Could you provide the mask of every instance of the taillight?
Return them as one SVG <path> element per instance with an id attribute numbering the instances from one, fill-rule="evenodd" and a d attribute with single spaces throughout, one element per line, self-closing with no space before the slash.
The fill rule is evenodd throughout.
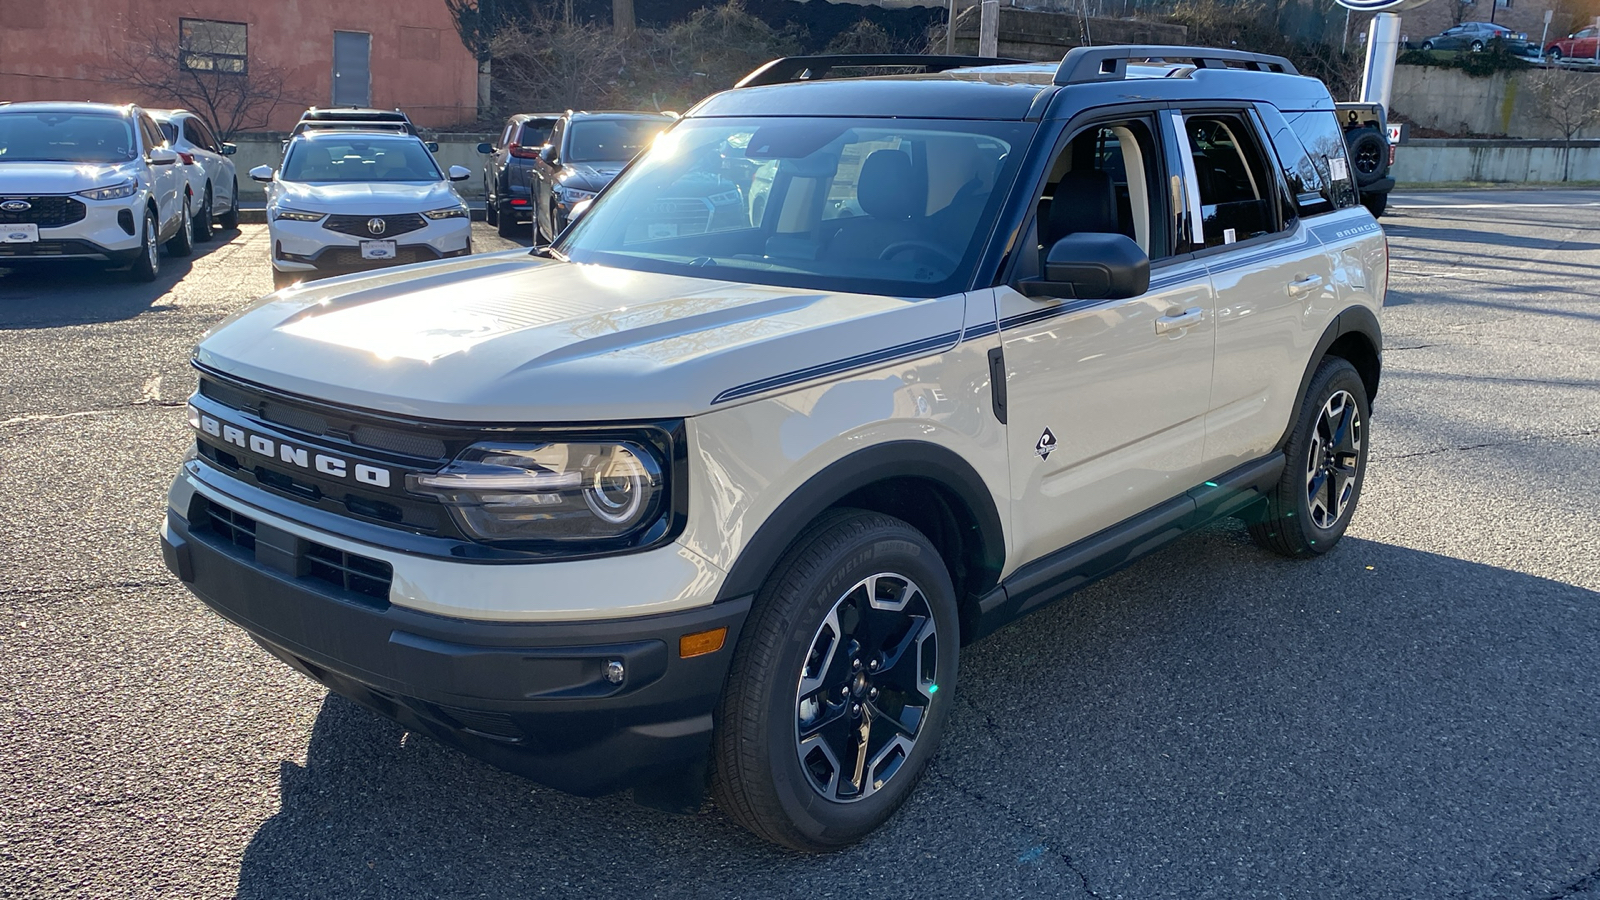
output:
<path id="1" fill-rule="evenodd" d="M 525 148 L 519 143 L 513 142 L 508 145 L 509 154 L 513 157 L 524 159 L 533 159 L 538 157 L 538 151 L 534 148 Z"/>
<path id="2" fill-rule="evenodd" d="M 188 165 L 193 165 L 195 162 L 195 156 L 191 153 L 180 151 L 176 151 L 183 164 Z"/>

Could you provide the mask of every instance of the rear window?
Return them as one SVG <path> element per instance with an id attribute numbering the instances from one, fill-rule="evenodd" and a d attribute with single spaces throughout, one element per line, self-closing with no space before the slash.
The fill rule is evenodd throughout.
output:
<path id="1" fill-rule="evenodd" d="M 522 147 L 538 148 L 548 143 L 554 124 L 554 120 L 530 120 L 523 124 L 517 142 Z"/>

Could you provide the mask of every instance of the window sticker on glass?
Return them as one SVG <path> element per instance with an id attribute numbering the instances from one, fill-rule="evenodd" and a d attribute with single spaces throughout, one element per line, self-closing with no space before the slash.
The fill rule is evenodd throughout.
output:
<path id="1" fill-rule="evenodd" d="M 1232 228 L 1226 228 L 1223 232 L 1223 244 L 1230 244 L 1236 242 L 1236 229 Z"/>
<path id="2" fill-rule="evenodd" d="M 1333 180 L 1340 181 L 1344 180 L 1348 178 L 1348 171 L 1346 159 L 1339 157 L 1329 156 L 1328 161 L 1330 174 Z"/>

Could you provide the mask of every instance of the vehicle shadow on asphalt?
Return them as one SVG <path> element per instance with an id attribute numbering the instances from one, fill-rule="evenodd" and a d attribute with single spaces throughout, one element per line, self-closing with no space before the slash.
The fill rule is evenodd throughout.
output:
<path id="1" fill-rule="evenodd" d="M 820 896 L 1199 896 L 1448 896 L 1549 896 L 1594 877 L 1600 845 L 1600 727 L 1593 725 L 1600 696 L 1600 594 L 1582 587 L 1403 547 L 1349 538 L 1327 557 L 1301 563 L 1256 551 L 1236 523 L 1220 523 L 963 651 L 958 699 L 942 751 L 906 808 L 864 844 L 836 854 L 806 858 L 767 847 L 709 805 L 696 814 L 671 817 L 621 798 L 576 799 L 490 768 L 334 696 L 323 702 L 303 766 L 282 763 L 280 811 L 260 827 L 243 855 L 239 897 L 334 896 Z"/>
<path id="2" fill-rule="evenodd" d="M 0 331 L 46 328 L 126 320 L 159 308 L 158 301 L 190 273 L 198 260 L 225 247 L 241 236 L 238 230 L 215 229 L 211 240 L 195 244 L 191 255 L 182 259 L 162 253 L 160 274 L 152 283 L 133 282 L 127 270 L 111 270 L 91 262 L 60 262 L 27 269 L 6 269 L 0 264 Z"/>

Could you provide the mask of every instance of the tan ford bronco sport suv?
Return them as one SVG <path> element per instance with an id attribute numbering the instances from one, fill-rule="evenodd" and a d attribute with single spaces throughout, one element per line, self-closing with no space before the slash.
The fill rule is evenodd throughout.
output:
<path id="1" fill-rule="evenodd" d="M 1279 58 L 1195 47 L 1074 48 L 1058 66 L 936 56 L 779 59 L 696 107 L 653 142 L 550 247 L 409 266 L 279 291 L 221 324 L 195 350 L 199 384 L 188 413 L 197 441 L 172 486 L 162 537 L 167 564 L 203 601 L 297 671 L 408 727 L 557 788 L 590 795 L 630 787 L 641 802 L 682 806 L 707 785 L 726 813 L 765 838 L 803 851 L 831 849 L 865 837 L 905 800 L 941 739 L 958 687 L 959 648 L 1216 517 L 1239 517 L 1259 544 L 1293 558 L 1332 551 L 1358 506 L 1379 372 L 1387 242 L 1358 197 L 1329 91 Z"/>

